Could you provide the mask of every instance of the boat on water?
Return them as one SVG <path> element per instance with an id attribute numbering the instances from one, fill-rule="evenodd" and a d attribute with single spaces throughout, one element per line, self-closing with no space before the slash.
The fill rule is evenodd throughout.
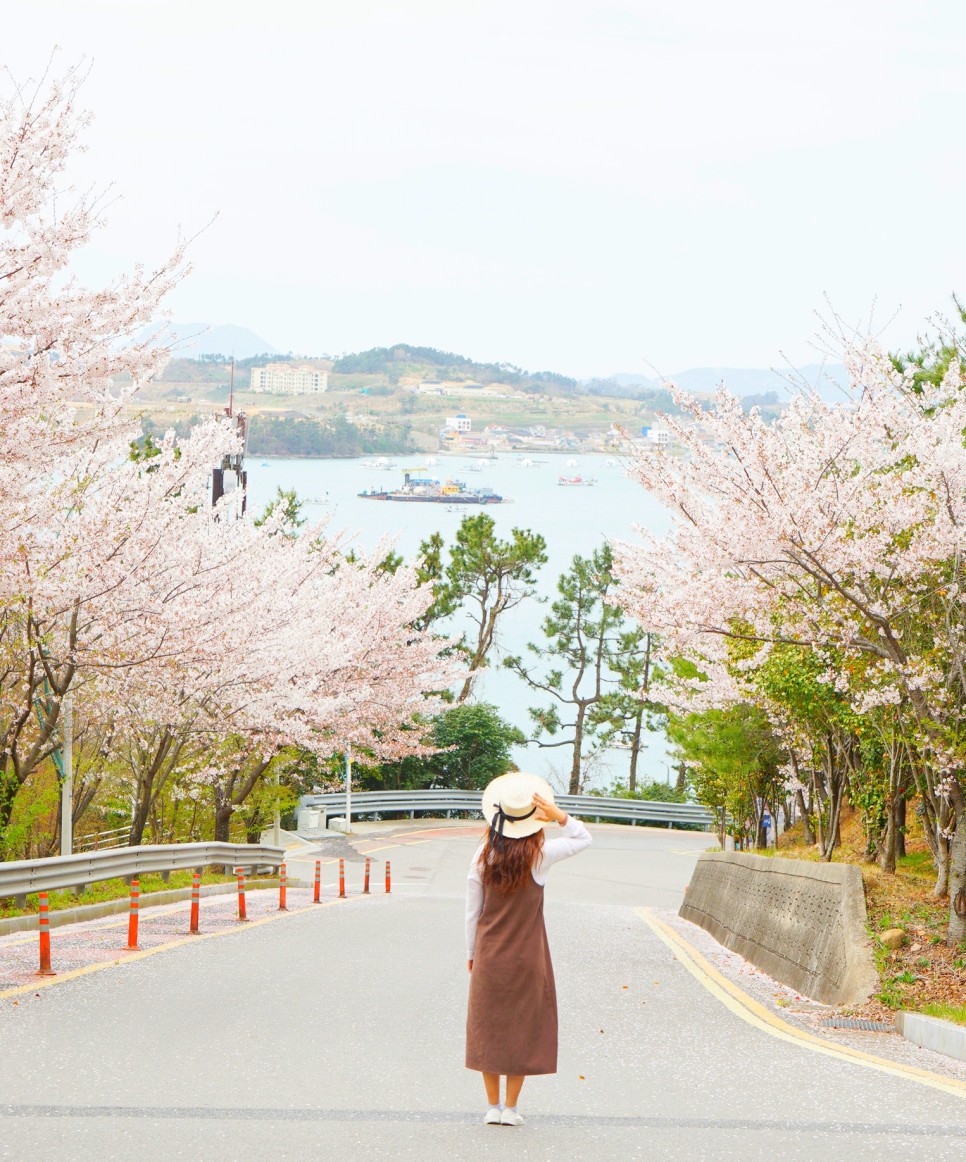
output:
<path id="1" fill-rule="evenodd" d="M 433 478 L 415 476 L 409 472 L 405 472 L 403 486 L 397 489 L 367 489 L 357 494 L 359 498 L 387 501 L 439 503 L 448 505 L 493 504 L 504 502 L 504 498 L 488 487 L 470 488 L 462 481 L 451 479 L 443 481 Z"/>
<path id="2" fill-rule="evenodd" d="M 579 475 L 567 476 L 558 476 L 558 485 L 565 486 L 592 486 L 597 483 L 596 479 L 592 477 L 583 477 Z"/>

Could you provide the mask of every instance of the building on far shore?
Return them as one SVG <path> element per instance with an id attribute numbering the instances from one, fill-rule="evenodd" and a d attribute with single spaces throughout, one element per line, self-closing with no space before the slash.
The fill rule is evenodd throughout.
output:
<path id="1" fill-rule="evenodd" d="M 316 394 L 326 392 L 328 384 L 328 375 L 327 371 L 308 365 L 300 365 L 282 362 L 251 368 L 251 392 L 293 395 Z"/>

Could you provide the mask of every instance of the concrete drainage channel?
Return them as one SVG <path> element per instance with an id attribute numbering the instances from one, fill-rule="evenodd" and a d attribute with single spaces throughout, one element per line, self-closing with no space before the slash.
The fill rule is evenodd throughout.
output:
<path id="1" fill-rule="evenodd" d="M 819 1021 L 820 1027 L 841 1030 L 853 1030 L 877 1032 L 896 1032 L 896 1027 L 893 1023 L 883 1022 L 866 1019 L 840 1018 L 830 1018 Z"/>

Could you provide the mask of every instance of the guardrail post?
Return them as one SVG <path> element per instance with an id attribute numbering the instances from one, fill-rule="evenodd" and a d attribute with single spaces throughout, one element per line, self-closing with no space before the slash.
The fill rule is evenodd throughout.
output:
<path id="1" fill-rule="evenodd" d="M 390 861 L 386 860 L 385 883 L 385 891 L 388 895 L 391 891 L 391 882 Z"/>
<path id="2" fill-rule="evenodd" d="M 321 861 L 317 860 L 315 864 L 314 888 L 313 903 L 320 903 L 321 879 Z"/>
<path id="3" fill-rule="evenodd" d="M 287 875 L 284 861 L 280 866 L 279 901 L 279 906 L 278 910 L 283 911 L 287 911 Z"/>
<path id="4" fill-rule="evenodd" d="M 339 898 L 346 898 L 345 885 L 345 881 L 344 858 L 340 858 L 339 865 Z"/>
<path id="5" fill-rule="evenodd" d="M 139 951 L 140 947 L 138 943 L 139 913 L 139 878 L 133 878 L 131 884 L 127 951 Z"/>
<path id="6" fill-rule="evenodd" d="M 42 891 L 39 895 L 39 958 L 40 966 L 35 975 L 42 976 L 52 976 L 57 974 L 51 969 L 50 958 L 51 952 L 49 928 L 48 893 Z"/>
<path id="7" fill-rule="evenodd" d="M 363 894 L 370 894 L 370 860 L 367 856 L 365 863 L 364 885 Z"/>
<path id="8" fill-rule="evenodd" d="M 200 934 L 199 928 L 200 910 L 200 876 L 198 872 L 193 873 L 191 902 L 189 934 Z"/>
<path id="9" fill-rule="evenodd" d="M 245 876 L 243 867 L 239 867 L 235 869 L 237 880 L 238 906 L 238 918 L 239 922 L 247 922 L 247 911 L 245 889 Z"/>

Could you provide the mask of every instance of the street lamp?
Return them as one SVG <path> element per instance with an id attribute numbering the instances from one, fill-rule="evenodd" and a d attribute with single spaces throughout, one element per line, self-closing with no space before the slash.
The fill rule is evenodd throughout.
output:
<path id="1" fill-rule="evenodd" d="M 62 721 L 62 787 L 61 810 L 61 841 L 60 850 L 62 856 L 72 854 L 72 808 L 73 786 L 73 756 L 72 752 L 73 734 L 73 720 L 72 693 L 68 690 L 63 698 L 61 707 Z"/>
<path id="2" fill-rule="evenodd" d="M 345 809 L 345 834 L 351 834 L 351 790 L 352 766 L 351 743 L 347 744 L 345 759 L 345 786 L 346 790 Z"/>

